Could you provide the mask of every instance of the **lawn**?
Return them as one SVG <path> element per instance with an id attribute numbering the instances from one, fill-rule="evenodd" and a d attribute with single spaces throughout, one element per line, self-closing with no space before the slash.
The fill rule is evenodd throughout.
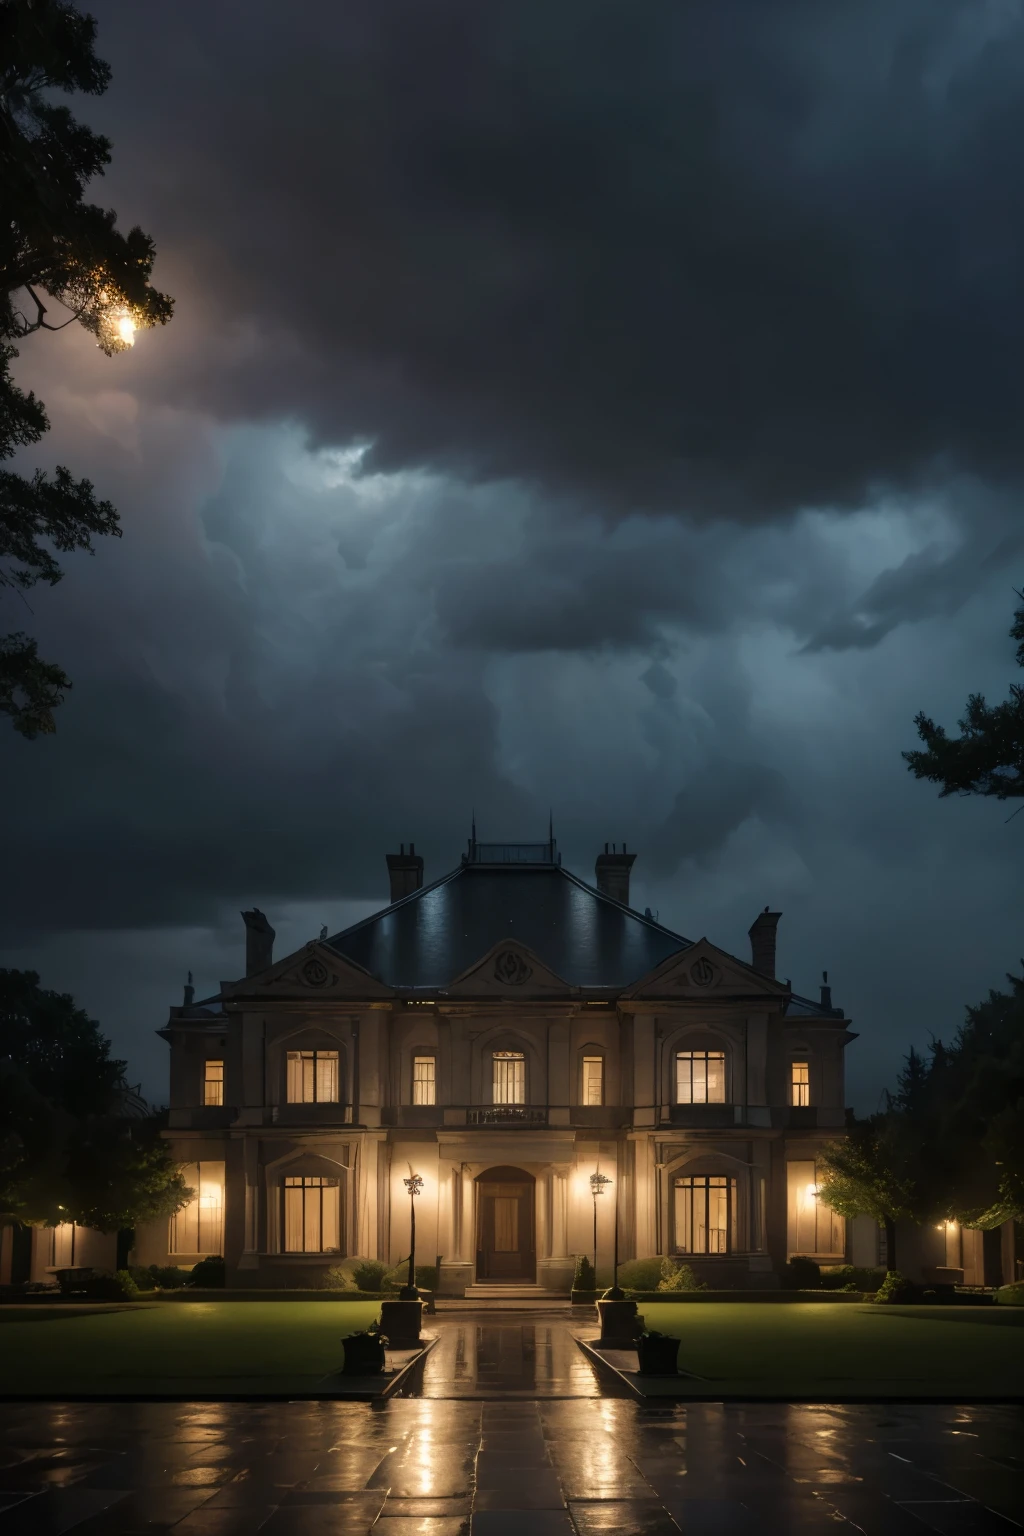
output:
<path id="1" fill-rule="evenodd" d="M 639 1303 L 648 1328 L 680 1338 L 679 1368 L 704 1380 L 691 1383 L 694 1394 L 720 1390 L 728 1395 L 815 1396 L 912 1397 L 1021 1397 L 1024 1378 L 1024 1310 L 928 1306 L 911 1308 L 810 1304 L 774 1305 L 736 1303 L 703 1305 Z"/>
<path id="2" fill-rule="evenodd" d="M 271 1394 L 294 1395 L 317 1391 L 325 1375 L 340 1370 L 344 1357 L 342 1336 L 366 1327 L 379 1316 L 379 1301 L 337 1303 L 241 1302 L 154 1303 L 127 1308 L 104 1307 L 89 1311 L 73 1306 L 0 1307 L 0 1398 L 27 1395 L 40 1397 L 128 1395 L 159 1396 Z"/>

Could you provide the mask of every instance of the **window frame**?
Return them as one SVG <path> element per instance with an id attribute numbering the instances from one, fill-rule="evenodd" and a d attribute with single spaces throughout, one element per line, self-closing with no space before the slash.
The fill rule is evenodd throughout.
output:
<path id="1" fill-rule="evenodd" d="M 674 1067 L 673 1086 L 674 1103 L 685 1108 L 713 1105 L 728 1105 L 731 1101 L 729 1097 L 728 1069 L 729 1061 L 727 1049 L 723 1046 L 677 1047 L 673 1050 L 673 1061 Z M 712 1060 L 721 1065 L 722 1098 L 709 1098 L 709 1067 Z M 700 1099 L 694 1098 L 694 1063 L 699 1060 L 703 1060 L 704 1070 L 705 1098 Z M 689 1083 L 690 1098 L 680 1097 L 680 1064 L 688 1060 L 690 1064 Z"/>
<path id="2" fill-rule="evenodd" d="M 340 1178 L 327 1175 L 303 1174 L 286 1174 L 281 1181 L 281 1253 L 292 1255 L 342 1255 L 344 1251 L 343 1238 L 341 1185 Z M 294 1248 L 288 1246 L 288 1191 L 301 1193 L 300 1206 L 303 1247 Z M 324 1189 L 333 1189 L 336 1193 L 337 1206 L 335 1214 L 337 1246 L 327 1248 L 323 1247 L 324 1221 Z M 319 1229 L 321 1246 L 314 1248 L 306 1246 L 307 1190 L 319 1190 L 317 1223 Z"/>
<path id="3" fill-rule="evenodd" d="M 212 1058 L 206 1057 L 203 1063 L 203 1107 L 223 1107 L 225 1100 L 224 1094 L 225 1082 L 225 1063 L 223 1058 Z M 211 1067 L 220 1067 L 220 1078 L 211 1078 L 210 1073 Z M 219 1096 L 211 1098 L 210 1093 L 211 1088 L 219 1088 Z"/>
<path id="4" fill-rule="evenodd" d="M 490 1051 L 491 1067 L 491 1103 L 496 1106 L 509 1106 L 526 1105 L 528 1101 L 527 1066 L 525 1050 L 506 1048 L 494 1048 Z M 518 1063 L 521 1067 L 520 1073 L 506 1071 L 504 1084 L 499 1085 L 499 1065 L 502 1061 L 508 1068 Z M 510 1074 L 514 1078 L 521 1077 L 521 1082 L 512 1084 L 511 1093 L 519 1093 L 519 1097 L 510 1097 L 509 1078 Z M 503 1096 L 499 1097 L 499 1090 Z"/>
<path id="5" fill-rule="evenodd" d="M 412 1055 L 412 1072 L 410 1084 L 410 1104 L 415 1107 L 435 1107 L 437 1103 L 437 1052 L 425 1049 L 421 1051 L 414 1051 Z M 429 1079 L 417 1079 L 417 1066 L 429 1062 L 431 1069 Z M 430 1087 L 430 1098 L 417 1098 L 417 1087 L 422 1088 Z"/>
<path id="6" fill-rule="evenodd" d="M 285 1094 L 284 1101 L 287 1106 L 300 1106 L 320 1104 L 342 1104 L 342 1084 L 341 1080 L 342 1054 L 338 1046 L 285 1048 Z M 326 1062 L 332 1059 L 334 1066 L 334 1093 L 332 1097 L 321 1097 L 319 1093 L 320 1067 L 321 1058 Z M 293 1062 L 297 1063 L 304 1096 L 296 1098 L 291 1097 L 292 1068 Z M 312 1084 L 312 1096 L 307 1098 L 304 1094 L 306 1075 L 304 1065 L 307 1059 L 311 1061 L 310 1079 Z"/>
<path id="7" fill-rule="evenodd" d="M 169 1218 L 167 1253 L 171 1256 L 179 1255 L 224 1256 L 226 1207 L 226 1159 L 199 1159 L 195 1163 L 185 1164 L 186 1169 L 195 1167 L 195 1198 Z M 218 1167 L 222 1171 L 219 1179 L 207 1179 L 207 1188 L 213 1185 L 221 1192 L 216 1219 L 218 1240 L 216 1244 L 202 1245 L 203 1221 L 201 1206 L 203 1195 L 203 1167 Z M 195 1218 L 198 1247 L 184 1247 L 177 1244 L 178 1226 L 196 1206 L 200 1207 Z M 190 1182 L 191 1176 L 186 1174 L 186 1183 Z"/>
<path id="8" fill-rule="evenodd" d="M 672 1176 L 672 1201 L 673 1251 L 676 1255 L 701 1259 L 727 1257 L 736 1254 L 739 1223 L 739 1190 L 737 1177 L 728 1173 L 684 1174 Z M 698 1230 L 697 1193 L 703 1192 L 704 1231 L 709 1242 L 711 1231 L 720 1232 L 720 1226 L 712 1229 L 710 1225 L 712 1189 L 719 1190 L 724 1187 L 725 1197 L 725 1246 L 721 1248 L 706 1247 L 702 1249 L 682 1246 L 682 1234 L 678 1217 L 678 1190 L 688 1190 L 690 1195 L 690 1224 L 691 1234 Z"/>
<path id="9" fill-rule="evenodd" d="M 605 1053 L 597 1049 L 584 1049 L 580 1059 L 580 1073 L 579 1106 L 589 1108 L 604 1107 L 606 1100 L 607 1065 Z M 599 1095 L 596 1102 L 588 1097 L 587 1065 L 598 1062 L 600 1068 L 599 1075 Z"/>
<path id="10" fill-rule="evenodd" d="M 790 1107 L 799 1108 L 810 1108 L 810 1062 L 808 1057 L 791 1058 L 790 1067 L 790 1093 L 789 1097 Z M 803 1080 L 798 1082 L 797 1077 L 797 1070 L 802 1068 L 804 1075 Z"/>

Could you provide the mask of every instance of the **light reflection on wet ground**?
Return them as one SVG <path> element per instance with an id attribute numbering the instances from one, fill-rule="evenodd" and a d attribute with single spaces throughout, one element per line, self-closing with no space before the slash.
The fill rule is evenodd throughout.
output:
<path id="1" fill-rule="evenodd" d="M 951 1536 L 1008 1535 L 1024 1521 L 1024 1414 L 1011 1407 L 646 1404 L 600 1396 L 600 1388 L 562 1319 L 438 1319 L 430 1320 L 442 1337 L 425 1372 L 423 1396 L 384 1403 L 99 1404 L 0 1406 L 0 1536 L 130 1536 L 168 1531 L 184 1536 L 363 1536 L 525 1536 L 669 1536 L 772 1536 L 776 1533 L 893 1536 L 933 1531 Z"/>

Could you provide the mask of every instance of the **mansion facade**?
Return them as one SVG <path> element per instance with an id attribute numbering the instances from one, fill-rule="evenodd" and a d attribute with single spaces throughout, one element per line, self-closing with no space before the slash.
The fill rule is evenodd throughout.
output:
<path id="1" fill-rule="evenodd" d="M 197 1003 L 190 988 L 161 1031 L 170 1048 L 169 1137 L 197 1196 L 173 1221 L 137 1233 L 135 1262 L 189 1265 L 209 1253 L 224 1253 L 229 1287 L 301 1287 L 320 1284 L 328 1268 L 354 1256 L 398 1262 L 410 1252 L 410 1199 L 404 1180 L 420 1176 L 416 1213 L 418 1262 L 439 1265 L 439 1294 L 487 1296 L 515 1286 L 532 1294 L 568 1293 L 577 1254 L 595 1255 L 601 1284 L 610 1278 L 616 1223 L 620 1259 L 666 1255 L 687 1263 L 713 1287 L 772 1287 L 791 1254 L 808 1254 L 823 1263 L 876 1262 L 876 1233 L 870 1223 L 860 1246 L 816 1195 L 816 1160 L 821 1145 L 844 1131 L 844 1049 L 856 1037 L 824 984 L 817 1002 L 799 995 L 775 973 L 777 913 L 764 909 L 751 925 L 747 960 L 674 933 L 628 903 L 633 853 L 605 846 L 590 884 L 563 867 L 556 844 L 486 844 L 474 832 L 458 867 L 427 886 L 413 845 L 387 857 L 392 902 L 369 919 L 275 961 L 273 928 L 258 909 L 246 913 L 246 975 Z"/>

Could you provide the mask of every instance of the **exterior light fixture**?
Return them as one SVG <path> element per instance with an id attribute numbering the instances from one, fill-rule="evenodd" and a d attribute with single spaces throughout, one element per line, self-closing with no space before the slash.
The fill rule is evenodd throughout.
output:
<path id="1" fill-rule="evenodd" d="M 424 1182 L 421 1176 L 410 1171 L 410 1176 L 402 1180 L 409 1193 L 410 1199 L 410 1252 L 407 1284 L 401 1288 L 399 1295 L 400 1300 L 420 1300 L 420 1295 L 415 1283 L 415 1199 L 422 1191 Z"/>
<path id="2" fill-rule="evenodd" d="M 605 1186 L 612 1182 L 610 1178 L 596 1171 L 590 1175 L 590 1187 L 594 1202 L 593 1229 L 595 1284 L 596 1281 L 598 1237 L 597 1232 L 597 1199 L 599 1195 L 603 1195 Z"/>

